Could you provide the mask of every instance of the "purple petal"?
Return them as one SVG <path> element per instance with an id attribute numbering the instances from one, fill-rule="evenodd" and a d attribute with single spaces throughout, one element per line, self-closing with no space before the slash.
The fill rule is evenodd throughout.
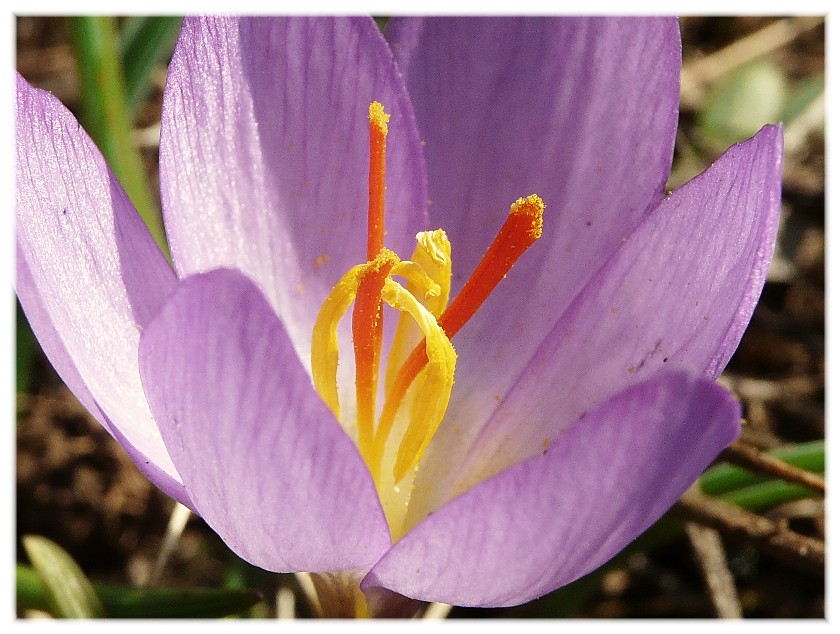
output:
<path id="1" fill-rule="evenodd" d="M 616 396 L 568 429 L 541 453 L 505 471 L 434 512 L 389 551 L 363 581 L 362 588 L 382 586 L 412 598 L 470 606 L 506 606 L 526 602 L 574 580 L 602 565 L 650 526 L 676 501 L 711 461 L 739 432 L 739 406 L 727 392 L 708 379 L 692 380 L 682 374 L 663 373 Z"/>
<path id="2" fill-rule="evenodd" d="M 446 449 L 447 458 L 424 464 L 421 473 L 427 470 L 439 482 L 459 482 L 450 488 L 425 486 L 413 502 L 412 517 L 419 518 L 450 496 L 504 468 L 540 451 L 545 438 L 554 439 L 561 430 L 613 393 L 660 370 L 680 368 L 714 377 L 730 358 L 750 316 L 767 272 L 779 217 L 782 141 L 780 128 L 768 125 L 751 140 L 733 147 L 709 169 L 664 200 L 589 283 L 550 332 L 510 391 L 495 400 L 485 392 L 483 396 L 497 407 L 476 437 L 481 422 L 462 410 L 457 425 L 441 428 L 433 442 Z"/>
<path id="3" fill-rule="evenodd" d="M 519 197 L 537 192 L 547 204 L 543 237 L 530 249 L 478 313 L 453 340 L 459 359 L 451 410 L 482 420 L 496 403 L 486 395 L 504 395 L 550 329 L 588 279 L 640 222 L 649 206 L 662 197 L 674 147 L 679 97 L 680 45 L 677 19 L 640 19 L 615 18 L 439 19 L 389 21 L 389 38 L 413 100 L 428 163 L 432 227 L 443 226 L 452 241 L 454 292 L 464 282 L 504 221 L 511 203 Z"/>
<path id="4" fill-rule="evenodd" d="M 156 485 L 179 501 L 188 502 L 146 402 L 140 381 L 137 354 L 140 331 L 176 282 L 174 274 L 98 150 L 69 111 L 50 94 L 32 87 L 18 74 L 16 109 L 16 218 L 17 260 L 16 290 L 30 322 L 51 362 L 70 388 L 98 420 L 123 444 L 131 457 Z"/>
<path id="5" fill-rule="evenodd" d="M 369 568 L 390 545 L 390 536 L 372 480 L 356 448 L 315 393 L 309 377 L 297 357 L 286 332 L 262 293 L 238 271 L 222 269 L 184 279 L 141 337 L 140 358 L 143 383 L 156 419 L 197 511 L 234 551 L 253 564 L 272 571 L 329 571 Z"/>
<path id="6" fill-rule="evenodd" d="M 544 198 L 548 209 L 542 254 L 563 263 L 565 293 L 570 299 L 586 279 L 615 249 L 620 238 L 635 227 L 648 205 L 660 197 L 670 170 L 678 111 L 680 44 L 677 19 L 579 18 L 393 18 L 387 32 L 413 102 L 428 162 L 432 226 L 442 226 L 450 235 L 459 267 L 454 274 L 455 289 L 464 282 L 506 218 L 509 206 L 516 198 L 535 192 Z M 562 256 L 567 246 L 576 252 Z"/>
<path id="7" fill-rule="evenodd" d="M 412 253 L 414 232 L 425 228 L 426 184 L 422 152 L 408 96 L 386 43 L 371 19 L 289 18 L 260 18 L 252 19 L 186 19 L 171 65 L 164 102 L 161 139 L 161 175 L 166 224 L 177 269 L 182 275 L 221 267 L 238 268 L 256 282 L 285 324 L 299 356 L 308 363 L 312 327 L 318 310 L 330 289 L 351 266 L 365 261 L 369 138 L 368 108 L 372 100 L 380 100 L 391 115 L 388 157 L 386 243 L 407 257 Z"/>

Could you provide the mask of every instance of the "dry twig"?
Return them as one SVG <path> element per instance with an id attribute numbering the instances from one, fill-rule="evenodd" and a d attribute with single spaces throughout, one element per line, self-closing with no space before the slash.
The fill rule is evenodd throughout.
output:
<path id="1" fill-rule="evenodd" d="M 695 522 L 715 528 L 725 534 L 740 536 L 747 539 L 758 549 L 769 555 L 806 570 L 824 574 L 825 562 L 825 547 L 824 542 L 792 532 L 783 522 L 777 523 L 755 514 L 705 495 L 694 488 L 685 493 L 675 507 L 678 513 Z"/>
<path id="2" fill-rule="evenodd" d="M 825 480 L 818 475 L 791 465 L 779 459 L 762 452 L 754 447 L 739 440 L 734 443 L 724 450 L 720 457 L 726 461 L 739 466 L 811 488 L 825 494 Z"/>
<path id="3" fill-rule="evenodd" d="M 685 529 L 703 576 L 707 591 L 712 601 L 716 615 L 720 618 L 742 618 L 742 613 L 740 601 L 732 574 L 727 564 L 727 560 L 722 540 L 718 531 L 695 522 L 686 522 Z"/>

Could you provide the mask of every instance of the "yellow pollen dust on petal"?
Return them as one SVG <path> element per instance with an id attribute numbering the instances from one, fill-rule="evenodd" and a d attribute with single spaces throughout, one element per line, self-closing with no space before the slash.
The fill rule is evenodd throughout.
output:
<path id="1" fill-rule="evenodd" d="M 445 415 L 452 392 L 457 358 L 451 339 L 474 314 L 521 255 L 542 235 L 543 201 L 536 195 L 518 199 L 511 207 L 509 216 L 480 262 L 452 303 L 448 305 L 452 271 L 452 248 L 444 230 L 419 232 L 411 260 L 401 261 L 396 254 L 384 248 L 385 204 L 385 144 L 390 116 L 376 100 L 369 107 L 370 139 L 370 165 L 366 262 L 352 267 L 328 294 L 317 317 L 313 331 L 311 363 L 315 389 L 339 421 L 355 433 L 359 450 L 372 474 L 395 539 L 401 532 L 405 506 L 410 496 L 414 473 Z M 337 380 L 339 360 L 338 323 L 348 312 L 352 313 L 351 333 L 355 363 L 355 420 L 343 421 Z M 400 313 L 386 362 L 384 402 L 379 413 L 377 408 L 385 304 Z M 404 278 L 404 286 L 392 278 Z"/>

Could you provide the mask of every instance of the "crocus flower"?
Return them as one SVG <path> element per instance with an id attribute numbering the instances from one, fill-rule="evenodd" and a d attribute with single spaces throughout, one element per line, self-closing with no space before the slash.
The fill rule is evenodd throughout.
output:
<path id="1" fill-rule="evenodd" d="M 238 555 L 267 570 L 309 572 L 324 612 L 371 611 L 382 614 L 397 597 L 470 606 L 508 606 L 536 598 L 602 565 L 661 516 L 739 431 L 739 407 L 714 381 L 731 357 L 757 301 L 772 252 L 780 205 L 781 130 L 768 125 L 674 193 L 665 193 L 677 123 L 681 42 L 676 19 L 564 18 L 538 19 L 391 19 L 385 40 L 370 19 L 186 19 L 169 70 L 161 123 L 160 174 L 164 218 L 175 270 L 161 254 L 94 144 L 58 100 L 17 78 L 16 143 L 17 293 L 35 333 L 66 384 L 159 488 L 200 515 Z M 542 235 L 457 331 L 443 327 L 446 296 L 475 295 L 463 289 L 519 197 L 529 194 L 535 232 L 544 200 Z M 394 392 L 395 370 L 425 333 L 419 376 L 403 397 L 391 437 L 371 442 L 367 408 L 379 412 Z M 386 196 L 382 229 L 368 227 L 369 187 Z M 368 154 L 387 129 L 387 174 Z M 381 361 L 361 361 L 359 339 L 381 343 Z M 372 372 L 360 403 L 356 372 Z M 389 304 L 408 315 L 398 327 Z"/>

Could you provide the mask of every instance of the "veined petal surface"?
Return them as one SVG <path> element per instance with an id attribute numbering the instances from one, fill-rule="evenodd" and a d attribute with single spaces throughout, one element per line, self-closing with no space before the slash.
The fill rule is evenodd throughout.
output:
<path id="1" fill-rule="evenodd" d="M 140 469 L 157 485 L 176 500 L 189 503 L 147 405 L 140 382 L 137 355 L 140 332 L 176 282 L 176 277 L 95 145 L 69 111 L 50 94 L 32 87 L 18 74 L 16 86 L 16 195 L 15 200 L 17 256 L 16 290 L 30 322 L 51 362 L 70 388 L 103 426 L 119 439 Z"/>
<path id="2" fill-rule="evenodd" d="M 300 358 L 309 366 L 311 331 L 317 312 L 330 289 L 351 266 L 364 262 L 367 230 L 369 133 L 368 108 L 373 99 L 380 101 L 391 115 L 388 134 L 386 243 L 404 255 L 412 253 L 414 233 L 425 228 L 426 180 L 422 152 L 409 99 L 385 40 L 370 18 L 186 18 L 170 67 L 162 114 L 161 174 L 165 219 L 176 268 L 183 275 L 219 267 L 238 268 L 255 281 L 284 323 Z"/>
<path id="3" fill-rule="evenodd" d="M 753 139 L 734 146 L 710 168 L 665 199 L 590 282 L 551 331 L 510 392 L 503 397 L 491 418 L 469 450 L 454 490 L 459 491 L 503 468 L 539 451 L 545 439 L 554 439 L 564 428 L 616 391 L 664 369 L 681 369 L 715 378 L 731 357 L 751 315 L 766 276 L 779 218 L 782 146 L 781 128 L 767 125 Z"/>
<path id="4" fill-rule="evenodd" d="M 265 569 L 277 572 L 363 570 L 369 568 L 390 545 L 390 534 L 371 478 L 356 448 L 312 388 L 311 379 L 298 358 L 285 330 L 260 290 L 239 271 L 222 269 L 185 278 L 143 333 L 139 352 L 144 389 L 198 514 L 243 558 Z"/>
<path id="5" fill-rule="evenodd" d="M 453 293 L 463 284 L 503 222 L 513 200 L 537 192 L 546 203 L 543 237 L 524 255 L 486 303 L 453 341 L 459 355 L 455 386 L 448 415 L 427 453 L 429 478 L 452 462 L 448 456 L 451 439 L 468 437 L 476 422 L 488 417 L 496 403 L 492 397 L 506 393 L 550 329 L 588 279 L 608 259 L 663 194 L 673 152 L 679 101 L 680 44 L 676 18 L 526 18 L 398 19 L 390 20 L 387 34 L 411 95 L 428 163 L 431 225 L 444 227 L 452 241 Z"/>
<path id="6" fill-rule="evenodd" d="M 695 380 L 679 373 L 662 373 L 613 397 L 568 429 L 538 454 L 486 481 L 434 512 L 410 532 L 379 561 L 362 583 L 362 588 L 384 587 L 412 598 L 468 606 L 509 606 L 532 600 L 599 567 L 637 537 L 676 501 L 711 461 L 739 432 L 739 406 L 729 393 L 706 378 Z"/>

